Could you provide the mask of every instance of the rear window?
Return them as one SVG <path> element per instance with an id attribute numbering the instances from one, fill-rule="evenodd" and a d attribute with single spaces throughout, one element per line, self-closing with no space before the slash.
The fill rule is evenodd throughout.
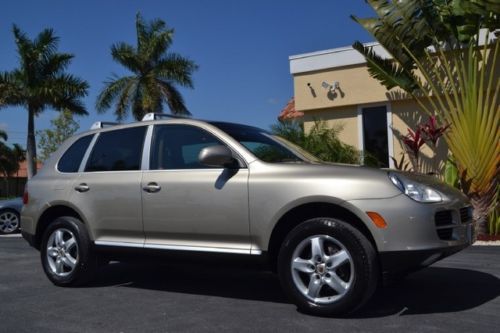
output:
<path id="1" fill-rule="evenodd" d="M 146 130 L 146 126 L 135 127 L 105 132 L 101 133 L 93 149 L 86 166 L 85 172 L 108 171 L 140 170 L 143 145 Z"/>
<path id="2" fill-rule="evenodd" d="M 70 147 L 63 155 L 59 161 L 57 165 L 57 170 L 60 172 L 69 173 L 73 173 L 78 172 L 81 163 L 87 149 L 92 139 L 93 135 L 89 135 L 81 138 L 74 142 Z"/>

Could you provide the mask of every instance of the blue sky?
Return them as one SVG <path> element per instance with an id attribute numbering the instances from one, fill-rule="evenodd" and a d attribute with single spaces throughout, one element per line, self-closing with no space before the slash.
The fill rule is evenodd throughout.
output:
<path id="1" fill-rule="evenodd" d="M 11 25 L 15 23 L 32 38 L 44 28 L 52 27 L 60 38 L 59 51 L 73 53 L 75 57 L 68 71 L 88 81 L 90 85 L 89 94 L 84 100 L 90 116 L 76 118 L 83 130 L 87 130 L 95 120 L 114 121 L 112 110 L 104 114 L 96 114 L 94 107 L 95 100 L 106 79 L 113 73 L 120 75 L 127 74 L 126 70 L 111 60 L 110 46 L 119 40 L 135 44 L 135 16 L 138 11 L 147 19 L 160 18 L 175 29 L 174 42 L 171 49 L 195 61 L 200 67 L 193 77 L 195 88 L 191 90 L 181 89 L 188 107 L 196 118 L 233 121 L 267 128 L 274 123 L 279 112 L 293 94 L 293 84 L 289 69 L 288 56 L 349 45 L 356 39 L 364 42 L 373 40 L 364 30 L 349 18 L 350 13 L 362 17 L 373 16 L 368 5 L 362 0 L 275 0 L 232 1 L 228 0 L 186 0 L 180 1 L 154 0 L 66 1 L 62 0 L 32 1 L 3 1 L 0 10 L 0 71 L 12 70 L 18 63 Z M 27 113 L 24 109 L 7 107 L 0 110 L 0 128 L 6 130 L 9 136 L 9 143 L 17 142 L 24 146 L 26 141 Z M 47 109 L 35 122 L 36 130 L 47 128 L 57 113 Z"/>

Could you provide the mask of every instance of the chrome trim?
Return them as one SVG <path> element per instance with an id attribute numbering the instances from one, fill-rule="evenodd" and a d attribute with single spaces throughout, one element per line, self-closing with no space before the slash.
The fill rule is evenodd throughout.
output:
<path id="1" fill-rule="evenodd" d="M 153 244 L 148 244 L 128 242 L 102 241 L 94 241 L 95 245 L 107 246 L 128 247 L 136 248 L 153 249 L 167 250 L 186 251 L 197 251 L 202 252 L 223 253 L 243 254 L 250 255 L 261 255 L 262 251 L 258 249 L 253 249 L 249 250 L 245 249 L 223 248 L 212 247 L 196 246 L 173 245 Z"/>
<path id="2" fill-rule="evenodd" d="M 95 246 L 96 245 L 109 246 L 123 247 L 142 248 L 144 247 L 144 243 L 127 242 L 109 241 L 94 241 Z"/>

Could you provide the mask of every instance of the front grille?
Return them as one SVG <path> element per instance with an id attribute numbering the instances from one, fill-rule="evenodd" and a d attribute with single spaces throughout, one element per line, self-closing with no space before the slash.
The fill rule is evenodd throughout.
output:
<path id="1" fill-rule="evenodd" d="M 464 207 L 460 209 L 460 219 L 461 223 L 465 223 L 469 222 L 472 218 L 472 211 L 471 207 Z"/>
<path id="2" fill-rule="evenodd" d="M 435 224 L 437 228 L 437 232 L 438 236 L 441 240 L 451 240 L 453 236 L 453 227 L 446 228 L 445 226 L 449 226 L 453 224 L 453 219 L 452 212 L 451 210 L 447 210 L 445 211 L 441 211 L 436 213 L 435 216 Z"/>
<path id="3" fill-rule="evenodd" d="M 435 216 L 435 224 L 437 227 L 447 225 L 453 224 L 452 213 L 452 211 L 451 210 L 447 210 L 445 211 L 441 211 L 436 213 Z"/>

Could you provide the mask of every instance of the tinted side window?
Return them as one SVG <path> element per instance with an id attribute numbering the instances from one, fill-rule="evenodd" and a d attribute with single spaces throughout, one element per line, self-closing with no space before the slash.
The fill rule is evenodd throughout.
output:
<path id="1" fill-rule="evenodd" d="M 145 126 L 141 126 L 101 133 L 93 149 L 86 167 L 85 172 L 102 171 L 138 170 L 140 170 L 141 165 L 142 151 L 146 128 Z"/>
<path id="2" fill-rule="evenodd" d="M 66 151 L 63 155 L 59 161 L 57 165 L 57 170 L 61 172 L 70 173 L 78 172 L 79 167 L 82 161 L 82 159 L 92 139 L 93 135 L 88 135 L 81 138 L 74 142 Z"/>
<path id="3" fill-rule="evenodd" d="M 211 168 L 198 162 L 198 156 L 201 150 L 206 147 L 216 145 L 224 145 L 221 141 L 211 134 L 204 130 L 193 126 L 185 125 L 160 125 L 155 127 L 153 134 L 150 162 L 150 170 L 167 169 L 203 169 Z"/>

